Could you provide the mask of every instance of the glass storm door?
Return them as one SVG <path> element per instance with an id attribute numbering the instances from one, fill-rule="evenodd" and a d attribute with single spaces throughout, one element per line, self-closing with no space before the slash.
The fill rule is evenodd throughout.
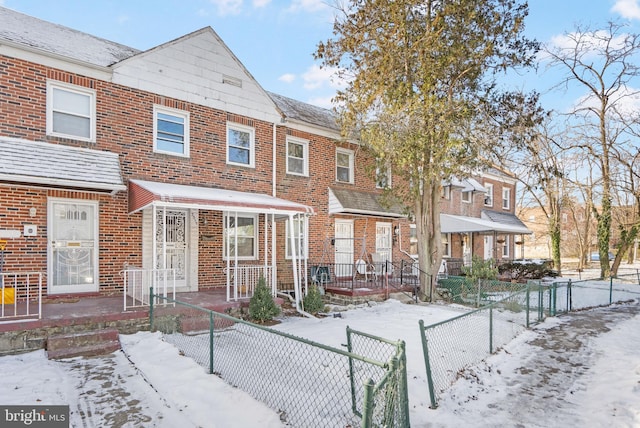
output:
<path id="1" fill-rule="evenodd" d="M 186 286 L 187 277 L 186 273 L 188 264 L 187 255 L 187 247 L 188 216 L 186 211 L 168 210 L 158 210 L 156 218 L 156 269 L 175 269 L 176 277 L 176 287 L 182 287 Z"/>
<path id="2" fill-rule="evenodd" d="M 353 235 L 354 231 L 353 222 L 348 220 L 335 220 L 335 238 L 334 242 L 335 256 L 335 275 L 339 277 L 352 276 L 352 272 L 354 260 L 354 240 Z"/>
<path id="3" fill-rule="evenodd" d="M 381 260 L 387 260 L 391 261 L 392 257 L 392 227 L 391 223 L 376 223 L 376 252 L 380 257 Z"/>
<path id="4" fill-rule="evenodd" d="M 86 201 L 49 200 L 49 255 L 48 294 L 91 292 L 98 292 L 98 203 Z"/>

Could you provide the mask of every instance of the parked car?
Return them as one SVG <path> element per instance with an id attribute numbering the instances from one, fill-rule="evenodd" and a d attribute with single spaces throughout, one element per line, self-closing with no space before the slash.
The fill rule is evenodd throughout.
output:
<path id="1" fill-rule="evenodd" d="M 600 257 L 598 252 L 593 252 L 592 254 L 591 252 L 590 259 L 592 261 L 600 261 Z M 615 257 L 615 255 L 611 252 L 609 252 L 608 255 L 609 261 L 612 261 Z"/>

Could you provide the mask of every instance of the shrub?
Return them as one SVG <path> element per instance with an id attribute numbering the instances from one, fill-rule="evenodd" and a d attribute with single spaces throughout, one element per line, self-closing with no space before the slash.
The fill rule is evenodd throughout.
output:
<path id="1" fill-rule="evenodd" d="M 304 297 L 303 302 L 304 310 L 309 313 L 316 314 L 324 310 L 324 302 L 322 296 L 320 292 L 316 286 L 311 286 L 308 291 L 307 295 Z"/>
<path id="2" fill-rule="evenodd" d="M 264 277 L 260 277 L 259 281 L 253 296 L 250 300 L 249 307 L 249 315 L 251 319 L 257 322 L 264 323 L 264 322 L 272 319 L 280 313 L 280 309 L 276 304 L 271 293 L 271 291 L 266 285 L 266 281 Z"/>
<path id="3" fill-rule="evenodd" d="M 540 279 L 544 277 L 554 277 L 558 276 L 557 271 L 550 269 L 548 263 L 518 263 L 511 262 L 500 265 L 499 268 L 500 274 L 509 274 L 511 278 L 515 280 Z"/>

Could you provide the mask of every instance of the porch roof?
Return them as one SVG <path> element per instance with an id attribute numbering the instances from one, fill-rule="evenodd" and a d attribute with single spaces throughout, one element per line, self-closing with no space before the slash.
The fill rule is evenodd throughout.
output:
<path id="1" fill-rule="evenodd" d="M 115 153 L 85 148 L 81 148 L 9 137 L 0 137 L 0 181 L 96 191 L 106 191 L 114 193 L 126 190 L 121 175 L 119 156 Z"/>
<path id="2" fill-rule="evenodd" d="M 500 233 L 517 234 L 531 234 L 532 232 L 514 216 L 521 224 L 493 221 L 489 219 L 454 215 L 448 214 L 440 214 L 441 228 L 442 233 L 496 232 Z"/>
<path id="3" fill-rule="evenodd" d="M 390 218 L 403 218 L 407 216 L 401 214 L 399 207 L 387 207 L 382 203 L 380 194 L 346 189 L 333 188 L 329 187 L 329 214 L 347 214 L 376 216 Z"/>
<path id="4" fill-rule="evenodd" d="M 205 209 L 219 211 L 240 211 L 244 212 L 272 214 L 279 216 L 285 216 L 299 214 L 314 214 L 313 207 L 264 194 L 236 191 L 224 189 L 137 180 L 129 180 L 129 212 L 133 213 L 154 205 L 162 207 L 190 208 Z"/>

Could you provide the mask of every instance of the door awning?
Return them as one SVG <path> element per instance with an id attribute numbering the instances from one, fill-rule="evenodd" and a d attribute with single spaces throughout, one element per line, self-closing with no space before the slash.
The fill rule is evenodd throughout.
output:
<path id="1" fill-rule="evenodd" d="M 329 214 L 349 214 L 356 215 L 375 216 L 389 218 L 405 218 L 406 216 L 401 213 L 401 209 L 397 207 L 388 207 L 383 204 L 380 194 L 360 191 L 356 191 L 349 189 L 329 188 Z"/>
<path id="2" fill-rule="evenodd" d="M 155 182 L 140 180 L 129 180 L 129 210 L 130 214 L 144 209 L 153 205 L 160 207 L 191 208 L 219 211 L 235 211 L 251 213 L 273 214 L 277 216 L 286 216 L 300 214 L 314 214 L 313 207 L 264 194 L 236 191 L 224 189 Z"/>
<path id="3" fill-rule="evenodd" d="M 486 233 L 492 232 L 512 234 L 531 234 L 532 232 L 523 224 L 512 224 L 494 221 L 486 219 L 471 217 L 446 214 L 440 214 L 441 228 L 441 233 L 467 233 L 471 232 Z"/>

